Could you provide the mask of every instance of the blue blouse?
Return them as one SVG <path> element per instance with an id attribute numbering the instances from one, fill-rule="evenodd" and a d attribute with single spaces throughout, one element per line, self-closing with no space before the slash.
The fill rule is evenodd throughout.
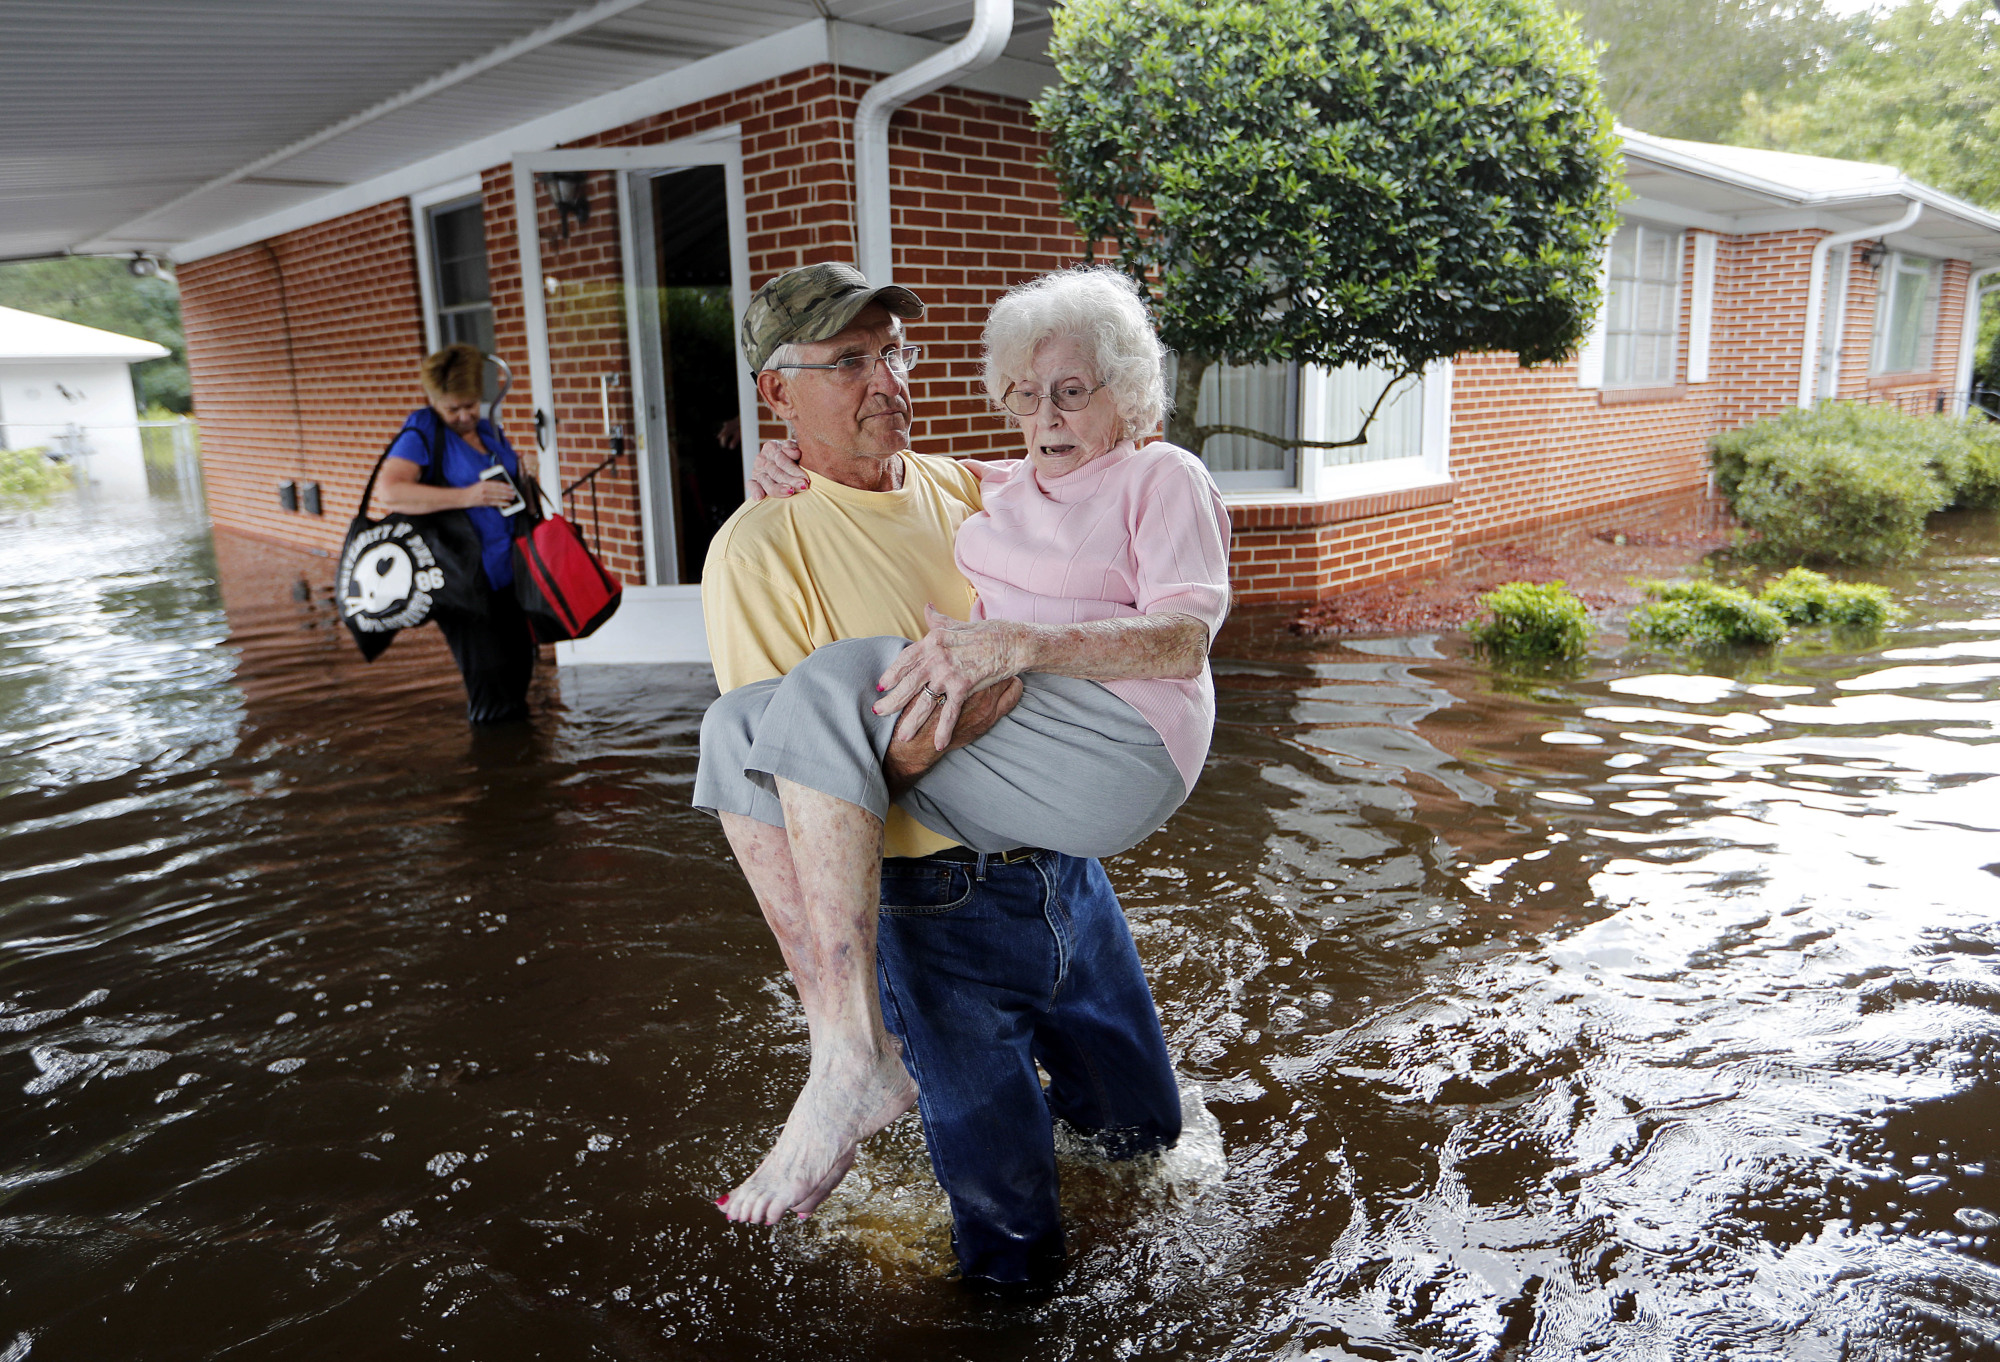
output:
<path id="1" fill-rule="evenodd" d="M 480 473 L 497 461 L 519 485 L 519 458 L 499 431 L 488 419 L 479 420 L 476 433 L 493 457 L 482 454 L 454 431 L 428 405 L 412 412 L 388 451 L 390 456 L 411 462 L 421 469 L 429 465 L 430 452 L 442 432 L 442 474 L 445 485 L 464 488 L 478 481 Z M 505 589 L 512 586 L 510 517 L 503 516 L 498 509 L 484 506 L 468 508 L 466 513 L 481 539 L 483 569 L 493 589 Z"/>

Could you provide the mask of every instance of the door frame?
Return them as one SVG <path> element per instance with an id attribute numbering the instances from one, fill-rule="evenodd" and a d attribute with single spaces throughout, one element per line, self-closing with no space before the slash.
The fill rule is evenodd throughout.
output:
<path id="1" fill-rule="evenodd" d="M 530 403 L 546 434 L 541 452 L 554 487 L 563 485 L 562 437 L 553 416 L 552 374 L 535 189 L 536 174 L 569 171 L 611 172 L 616 186 L 631 389 L 638 426 L 629 437 L 638 472 L 641 531 L 647 586 L 698 590 L 680 583 L 672 476 L 656 477 L 655 462 L 667 469 L 668 449 L 652 449 L 649 434 L 666 426 L 648 419 L 656 352 L 643 330 L 657 315 L 656 300 L 644 296 L 633 209 L 634 183 L 660 172 L 714 164 L 724 169 L 730 246 L 734 324 L 738 334 L 750 299 L 749 264 L 740 125 L 733 125 L 672 142 L 642 146 L 535 151 L 515 155 L 511 163 L 527 342 Z M 737 365 L 737 390 L 743 466 L 746 478 L 754 458 L 757 430 L 756 385 L 746 366 Z"/>

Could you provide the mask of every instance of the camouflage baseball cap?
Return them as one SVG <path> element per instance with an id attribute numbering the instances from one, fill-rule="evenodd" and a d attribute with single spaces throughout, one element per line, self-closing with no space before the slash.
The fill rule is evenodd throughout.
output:
<path id="1" fill-rule="evenodd" d="M 813 343 L 837 336 L 868 304 L 878 302 L 892 313 L 909 321 L 923 317 L 926 305 L 912 292 L 895 284 L 874 289 L 856 268 L 835 261 L 798 266 L 771 279 L 753 296 L 746 310 L 741 331 L 741 346 L 753 372 L 761 369 L 775 348 L 789 342 Z"/>

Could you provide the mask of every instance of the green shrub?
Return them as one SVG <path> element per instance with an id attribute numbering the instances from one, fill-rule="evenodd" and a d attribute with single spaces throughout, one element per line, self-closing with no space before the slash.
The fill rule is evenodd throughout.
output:
<path id="1" fill-rule="evenodd" d="M 1883 563 L 1913 558 L 1925 543 L 1926 517 L 1948 504 L 1949 494 L 1920 453 L 1910 448 L 1886 449 L 1845 442 L 1792 439 L 1773 441 L 1753 452 L 1732 506 L 1737 518 L 1760 535 L 1752 555 L 1781 562 Z"/>
<path id="2" fill-rule="evenodd" d="M 43 502 L 71 485 L 72 471 L 68 466 L 52 461 L 41 447 L 15 450 L 0 449 L 0 505 L 31 505 Z"/>
<path id="3" fill-rule="evenodd" d="M 1544 584 L 1509 582 L 1480 597 L 1478 604 L 1491 617 L 1474 622 L 1468 630 L 1478 645 L 1494 654 L 1519 658 L 1575 659 L 1584 655 L 1591 635 L 1586 607 L 1560 580 Z"/>
<path id="4" fill-rule="evenodd" d="M 1776 609 L 1742 590 L 1707 581 L 1645 584 L 1646 602 L 1633 610 L 1629 623 L 1633 637 L 1668 646 L 1714 647 L 1745 644 L 1766 645 L 1778 642 L 1787 632 L 1786 617 Z"/>
<path id="5" fill-rule="evenodd" d="M 1766 586 L 1761 599 L 1779 612 L 1793 626 L 1830 625 L 1839 629 L 1876 630 L 1900 613 L 1886 588 L 1875 584 L 1839 582 L 1804 568 L 1794 568 Z"/>
<path id="6" fill-rule="evenodd" d="M 2000 428 L 1985 420 L 1909 415 L 1884 406 L 1833 402 L 1797 409 L 1714 438 L 1711 457 L 1717 486 L 1741 521 L 1760 534 L 1757 554 L 1782 561 L 1887 562 L 1912 556 L 1922 547 L 1925 516 L 1948 506 L 2000 507 Z"/>
<path id="7" fill-rule="evenodd" d="M 1967 453 L 1956 488 L 1955 506 L 1967 509 L 2000 509 L 2000 422 L 1975 417 L 1966 423 Z"/>

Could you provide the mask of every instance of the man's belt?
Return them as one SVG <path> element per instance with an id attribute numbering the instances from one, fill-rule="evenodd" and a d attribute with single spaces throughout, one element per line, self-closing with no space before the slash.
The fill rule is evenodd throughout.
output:
<path id="1" fill-rule="evenodd" d="M 922 861 L 934 861 L 958 863 L 977 863 L 983 854 L 962 846 L 952 846 L 922 857 L 885 857 L 888 862 L 909 865 Z M 1044 848 L 1023 847 L 995 853 L 985 853 L 984 858 L 990 864 L 1010 865 L 1024 862 L 1049 854 Z"/>

